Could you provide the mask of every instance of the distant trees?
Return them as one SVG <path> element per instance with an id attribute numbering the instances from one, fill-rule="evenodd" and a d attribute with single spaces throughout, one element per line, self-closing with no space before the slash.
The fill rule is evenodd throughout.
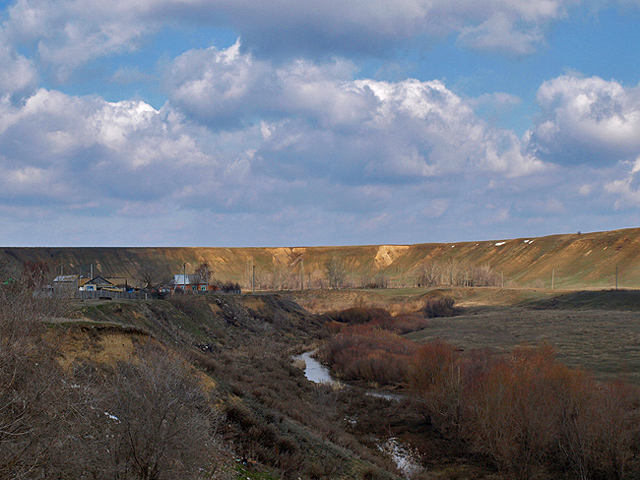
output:
<path id="1" fill-rule="evenodd" d="M 346 267 L 342 259 L 335 256 L 333 256 L 325 262 L 325 269 L 328 282 L 331 289 L 336 289 L 341 287 L 346 276 Z"/>
<path id="2" fill-rule="evenodd" d="M 171 279 L 171 275 L 156 265 L 146 262 L 137 266 L 136 273 L 136 277 L 141 288 L 148 291 L 157 291 Z"/>
<path id="3" fill-rule="evenodd" d="M 195 269 L 194 272 L 197 282 L 203 284 L 209 284 L 213 277 L 213 271 L 209 265 L 207 261 L 201 261 Z"/>
<path id="4" fill-rule="evenodd" d="M 501 285 L 501 276 L 493 271 L 490 266 L 486 265 L 477 267 L 467 264 L 463 264 L 450 259 L 442 262 L 432 261 L 423 264 L 419 270 L 416 277 L 416 284 L 419 286 L 431 287 L 444 285 L 449 286 L 496 286 Z"/>

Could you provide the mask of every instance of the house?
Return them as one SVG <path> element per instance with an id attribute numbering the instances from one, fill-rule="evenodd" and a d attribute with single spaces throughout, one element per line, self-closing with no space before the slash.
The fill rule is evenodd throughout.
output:
<path id="1" fill-rule="evenodd" d="M 99 275 L 91 279 L 81 279 L 78 290 L 83 291 L 97 291 L 107 287 L 113 287 L 114 285 L 111 281 Z"/>
<path id="2" fill-rule="evenodd" d="M 80 282 L 82 277 L 79 275 L 59 275 L 53 279 L 53 290 L 55 295 L 71 296 L 75 294 L 79 287 Z"/>
<path id="3" fill-rule="evenodd" d="M 169 283 L 169 288 L 173 291 L 183 291 L 202 292 L 219 290 L 217 286 L 207 282 L 203 282 L 201 276 L 196 274 L 176 274 L 173 279 Z"/>

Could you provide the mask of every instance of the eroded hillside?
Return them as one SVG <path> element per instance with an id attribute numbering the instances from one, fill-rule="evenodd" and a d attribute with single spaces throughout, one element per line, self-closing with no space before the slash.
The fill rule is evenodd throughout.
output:
<path id="1" fill-rule="evenodd" d="M 409 286 L 420 284 L 434 264 L 439 268 L 440 281 L 445 284 L 453 279 L 454 269 L 460 283 L 471 283 L 470 268 L 489 276 L 494 284 L 541 288 L 569 288 L 613 288 L 616 284 L 616 274 L 619 288 L 640 288 L 640 228 L 614 231 L 488 241 L 393 246 L 309 247 L 283 248 L 5 248 L 0 250 L 0 260 L 17 263 L 28 261 L 45 261 L 57 272 L 89 274 L 90 268 L 106 276 L 126 277 L 130 284 L 136 284 L 141 266 L 152 268 L 160 277 L 170 278 L 184 267 L 189 274 L 200 264 L 207 263 L 217 280 L 238 282 L 246 289 L 251 287 L 253 267 L 256 273 L 256 287 L 260 289 L 305 288 L 321 288 L 329 286 L 327 263 L 333 259 L 343 272 L 341 283 L 357 287 L 370 285 Z"/>

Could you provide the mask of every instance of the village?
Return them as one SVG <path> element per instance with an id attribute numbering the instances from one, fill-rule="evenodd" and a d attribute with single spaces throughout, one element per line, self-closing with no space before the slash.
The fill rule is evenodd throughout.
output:
<path id="1" fill-rule="evenodd" d="M 164 279 L 155 284 L 125 277 L 102 275 L 93 275 L 93 271 L 88 277 L 81 274 L 60 274 L 54 278 L 51 285 L 42 286 L 42 292 L 47 296 L 64 297 L 82 299 L 138 299 L 163 298 L 169 295 L 180 294 L 203 294 L 209 292 L 241 293 L 240 285 L 233 283 L 222 283 L 209 278 L 206 274 L 188 274 L 183 271 L 168 279 Z"/>

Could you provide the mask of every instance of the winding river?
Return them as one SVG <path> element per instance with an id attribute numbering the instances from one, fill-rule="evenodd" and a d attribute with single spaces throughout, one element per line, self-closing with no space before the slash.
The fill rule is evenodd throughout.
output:
<path id="1" fill-rule="evenodd" d="M 378 445 L 379 449 L 391 457 L 396 464 L 399 470 L 404 474 L 405 478 L 410 478 L 423 469 L 413 453 L 403 445 L 399 443 L 395 437 L 391 437 Z M 293 357 L 294 361 L 304 361 L 305 365 L 304 375 L 308 380 L 317 384 L 325 384 L 332 385 L 341 383 L 332 377 L 328 368 L 320 363 L 313 357 L 314 351 L 309 351 Z M 369 390 L 365 394 L 372 396 L 385 399 L 389 401 L 401 401 L 404 397 L 403 395 L 373 390 Z"/>

